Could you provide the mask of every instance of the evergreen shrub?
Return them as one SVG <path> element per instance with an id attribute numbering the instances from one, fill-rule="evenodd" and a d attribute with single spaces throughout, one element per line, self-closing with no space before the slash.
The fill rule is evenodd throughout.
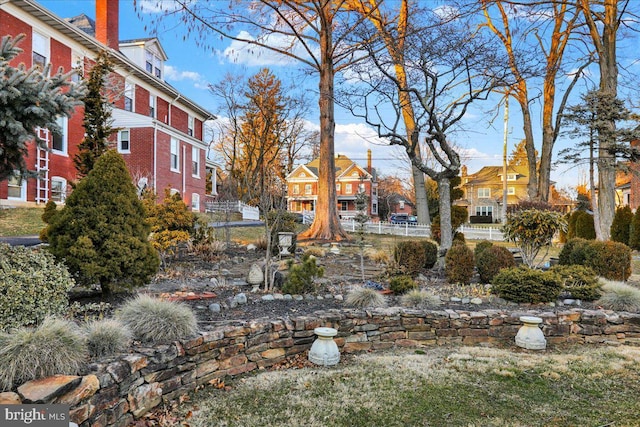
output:
<path id="1" fill-rule="evenodd" d="M 389 286 L 390 290 L 397 294 L 403 294 L 410 290 L 415 289 L 419 286 L 417 284 L 412 277 L 405 275 L 401 275 L 397 276 L 391 277 Z"/>
<path id="2" fill-rule="evenodd" d="M 609 241 L 604 242 L 600 241 L 590 241 L 585 250 L 585 260 L 584 265 L 592 268 L 596 274 L 607 279 L 617 281 L 626 281 L 631 274 L 631 249 L 626 245 L 622 243 Z"/>
<path id="3" fill-rule="evenodd" d="M 611 240 L 617 242 L 629 245 L 630 233 L 631 224 L 634 216 L 629 206 L 625 204 L 625 206 L 617 208 L 610 228 Z"/>
<path id="4" fill-rule="evenodd" d="M 551 272 L 532 269 L 525 266 L 521 266 L 502 270 L 495 275 L 492 281 L 491 292 L 496 295 L 506 300 L 521 303 L 544 303 L 554 301 L 558 298 L 563 288 L 562 284 L 557 275 Z"/>
<path id="5" fill-rule="evenodd" d="M 470 284 L 474 271 L 474 267 L 475 263 L 474 258 L 473 251 L 465 245 L 461 243 L 456 243 L 448 250 L 445 259 L 445 275 L 450 284 L 451 283 Z"/>
<path id="6" fill-rule="evenodd" d="M 394 261 L 403 269 L 406 274 L 412 275 L 417 273 L 426 265 L 426 252 L 425 245 L 419 241 L 402 241 L 397 243 L 394 249 Z"/>
<path id="7" fill-rule="evenodd" d="M 428 240 L 422 240 L 422 244 L 425 250 L 425 261 L 424 268 L 429 269 L 433 268 L 437 261 L 438 249 L 437 245 L 433 242 Z"/>
<path id="8" fill-rule="evenodd" d="M 314 279 L 322 277 L 324 274 L 324 268 L 317 265 L 316 258 L 308 254 L 303 254 L 302 263 L 295 265 L 293 260 L 288 260 L 289 272 L 283 285 L 282 290 L 284 293 L 293 294 L 298 294 L 311 293 L 315 292 Z"/>
<path id="9" fill-rule="evenodd" d="M 588 240 L 580 238 L 574 238 L 567 241 L 564 245 L 559 254 L 558 259 L 559 264 L 564 265 L 581 265 L 585 264 L 586 256 L 586 249 L 589 243 Z"/>
<path id="10" fill-rule="evenodd" d="M 570 217 L 570 224 L 573 223 L 573 227 L 568 230 L 567 239 L 577 238 L 581 238 L 589 240 L 594 240 L 596 237 L 594 221 L 593 217 L 594 216 L 585 211 L 579 210 L 572 213 Z"/>
<path id="11" fill-rule="evenodd" d="M 43 250 L 26 248 L 19 246 L 12 247 L 8 245 L 0 243 L 0 330 L 6 330 L 11 328 L 38 324 L 49 315 L 59 315 L 64 313 L 68 306 L 67 292 L 74 286 L 74 281 L 65 266 L 57 262 L 51 254 Z"/>
<path id="12" fill-rule="evenodd" d="M 588 301 L 597 300 L 601 295 L 601 285 L 595 273 L 591 268 L 580 265 L 557 265 L 550 268 L 551 272 L 556 274 L 561 282 L 565 291 L 571 294 L 572 298 Z"/>
<path id="13" fill-rule="evenodd" d="M 491 241 L 483 240 L 479 242 L 475 245 L 474 252 L 474 257 L 477 259 L 482 251 L 483 251 L 493 246 L 493 244 Z"/>
<path id="14" fill-rule="evenodd" d="M 632 223 L 631 221 L 630 229 L 629 246 L 634 250 L 640 250 L 640 209 L 636 209 L 636 211 L 633 216 Z"/>
<path id="15" fill-rule="evenodd" d="M 482 283 L 490 283 L 493 278 L 501 269 L 513 267 L 515 266 L 515 260 L 513 255 L 507 248 L 499 246 L 493 246 L 481 251 L 476 258 L 476 266 Z"/>

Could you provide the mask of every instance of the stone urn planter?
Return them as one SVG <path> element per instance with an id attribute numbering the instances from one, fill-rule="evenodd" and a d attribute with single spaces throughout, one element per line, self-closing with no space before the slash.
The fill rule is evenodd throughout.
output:
<path id="1" fill-rule="evenodd" d="M 523 348 L 533 350 L 544 350 L 546 347 L 546 340 L 544 334 L 539 326 L 542 322 L 541 317 L 531 316 L 522 316 L 518 319 L 523 322 L 523 326 L 519 330 L 515 338 L 516 345 Z"/>
<path id="2" fill-rule="evenodd" d="M 278 232 L 278 245 L 280 249 L 280 256 L 284 256 L 291 255 L 289 250 L 293 245 L 293 240 L 294 232 Z"/>
<path id="3" fill-rule="evenodd" d="M 333 337 L 337 335 L 337 330 L 333 328 L 325 327 L 314 328 L 314 333 L 319 337 L 313 343 L 308 356 L 309 361 L 317 365 L 328 366 L 336 365 L 340 359 L 340 354 L 337 345 L 333 339 Z"/>

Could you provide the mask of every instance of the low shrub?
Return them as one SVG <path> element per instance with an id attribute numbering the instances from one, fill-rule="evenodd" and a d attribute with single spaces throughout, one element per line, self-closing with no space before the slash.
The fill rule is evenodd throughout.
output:
<path id="1" fill-rule="evenodd" d="M 434 242 L 427 240 L 422 240 L 422 244 L 425 250 L 425 259 L 424 268 L 429 269 L 433 268 L 437 261 L 438 251 L 438 246 Z"/>
<path id="2" fill-rule="evenodd" d="M 544 303 L 554 301 L 558 298 L 563 288 L 559 278 L 552 272 L 533 269 L 522 266 L 523 267 L 503 269 L 495 275 L 492 281 L 491 292 L 496 295 L 509 301 L 521 303 Z"/>
<path id="3" fill-rule="evenodd" d="M 226 249 L 226 244 L 224 241 L 213 239 L 209 240 L 205 240 L 194 242 L 193 247 L 193 251 L 197 256 L 201 257 L 204 261 L 211 262 L 217 259 L 220 255 L 224 253 Z"/>
<path id="4" fill-rule="evenodd" d="M 416 289 L 418 286 L 416 282 L 409 276 L 405 275 L 401 275 L 399 276 L 395 276 L 390 279 L 390 283 L 389 288 L 396 294 L 403 294 L 412 289 Z"/>
<path id="5" fill-rule="evenodd" d="M 85 364 L 88 354 L 84 339 L 77 325 L 71 321 L 48 317 L 36 328 L 17 328 L 8 333 L 0 333 L 0 390 L 10 390 L 14 386 L 35 379 L 42 378 L 58 374 L 74 375 L 79 374 Z"/>
<path id="6" fill-rule="evenodd" d="M 56 262 L 54 257 L 49 252 L 41 250 L 35 250 L 19 246 L 13 247 L 0 243 L 0 330 L 6 330 L 10 328 L 39 324 L 45 317 L 64 314 L 68 307 L 68 299 L 67 292 L 75 285 L 74 281 L 64 265 Z"/>
<path id="7" fill-rule="evenodd" d="M 610 280 L 619 281 L 626 281 L 631 274 L 631 249 L 626 245 L 622 243 L 609 241 L 604 242 L 600 241 L 590 241 L 585 249 L 585 258 L 584 265 L 592 268 L 596 274 Z"/>
<path id="8" fill-rule="evenodd" d="M 435 307 L 441 304 L 440 297 L 424 290 L 416 289 L 412 289 L 405 293 L 401 298 L 401 304 L 406 307 L 423 308 Z"/>
<path id="9" fill-rule="evenodd" d="M 185 304 L 163 300 L 145 295 L 140 295 L 128 301 L 116 312 L 116 316 L 132 333 L 134 338 L 146 343 L 157 343 L 173 341 L 194 336 L 198 330 L 196 317 L 190 307 Z"/>
<path id="10" fill-rule="evenodd" d="M 604 308 L 617 311 L 640 312 L 640 289 L 622 282 L 604 280 L 602 288 L 603 290 L 603 294 L 597 302 Z"/>
<path id="11" fill-rule="evenodd" d="M 345 299 L 346 305 L 358 308 L 377 307 L 386 307 L 387 303 L 386 298 L 379 292 L 373 289 L 364 287 L 358 287 L 351 290 L 347 295 Z"/>
<path id="12" fill-rule="evenodd" d="M 403 241 L 397 243 L 394 249 L 394 261 L 404 270 L 406 274 L 412 275 L 418 273 L 424 266 L 426 262 L 426 257 L 425 246 L 419 241 Z"/>
<path id="13" fill-rule="evenodd" d="M 480 254 L 480 253 L 489 248 L 493 246 L 493 243 L 490 241 L 484 240 L 477 243 L 474 249 L 474 256 L 477 260 Z"/>
<path id="14" fill-rule="evenodd" d="M 326 256 L 326 252 L 323 248 L 312 246 L 305 248 L 304 253 L 317 258 L 321 258 L 325 256 Z"/>
<path id="15" fill-rule="evenodd" d="M 559 264 L 566 265 L 580 265 L 584 264 L 586 257 L 586 253 L 585 251 L 589 241 L 585 239 L 579 238 L 572 238 L 567 241 L 560 252 L 558 258 Z"/>
<path id="16" fill-rule="evenodd" d="M 630 232 L 631 224 L 634 216 L 629 206 L 625 205 L 616 209 L 614 217 L 610 229 L 611 241 L 618 242 L 629 246 Z"/>
<path id="17" fill-rule="evenodd" d="M 116 319 L 105 319 L 88 322 L 84 327 L 86 338 L 87 346 L 90 356 L 95 357 L 100 357 L 109 356 L 123 351 L 127 349 L 132 339 L 132 333 L 126 326 Z"/>
<path id="18" fill-rule="evenodd" d="M 453 284 L 457 283 L 466 284 L 470 284 L 474 271 L 474 258 L 473 251 L 465 245 L 460 243 L 458 244 L 454 244 L 447 252 L 445 259 L 445 275 L 448 281 Z"/>
<path id="19" fill-rule="evenodd" d="M 561 282 L 565 291 L 570 293 L 573 298 L 588 301 L 597 300 L 601 295 L 601 285 L 595 273 L 591 268 L 579 265 L 559 265 L 551 267 L 550 271 L 556 274 Z"/>
<path id="20" fill-rule="evenodd" d="M 305 253 L 301 264 L 294 264 L 294 260 L 289 260 L 288 264 L 289 268 L 289 272 L 283 285 L 282 289 L 283 293 L 296 294 L 313 293 L 315 290 L 314 279 L 322 277 L 324 274 L 324 268 L 317 266 L 316 258 L 310 255 Z"/>
<path id="21" fill-rule="evenodd" d="M 482 283 L 490 283 L 493 278 L 501 269 L 513 267 L 515 266 L 515 260 L 513 255 L 507 248 L 499 246 L 493 246 L 492 246 L 480 251 L 480 252 L 476 258 L 476 266 Z"/>
<path id="22" fill-rule="evenodd" d="M 591 240 L 596 238 L 595 228 L 593 216 L 585 211 L 581 210 L 577 210 L 570 215 L 568 222 L 569 223 L 567 235 L 567 239 L 580 238 Z"/>

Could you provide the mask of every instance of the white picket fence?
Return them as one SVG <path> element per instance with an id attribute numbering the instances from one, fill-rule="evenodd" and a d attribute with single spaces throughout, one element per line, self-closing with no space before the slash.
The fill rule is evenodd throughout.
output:
<path id="1" fill-rule="evenodd" d="M 205 202 L 205 208 L 207 212 L 241 212 L 243 220 L 260 220 L 259 208 L 252 206 L 246 204 L 240 201 L 218 201 L 216 202 Z"/>
<path id="2" fill-rule="evenodd" d="M 397 235 L 419 237 L 427 237 L 431 236 L 431 230 L 429 225 L 421 224 L 391 224 L 390 222 L 382 221 L 380 222 L 367 222 L 365 225 L 365 232 L 371 234 L 382 234 Z M 476 227 L 467 225 L 463 225 L 457 231 L 462 232 L 468 240 L 478 240 L 503 241 L 503 234 L 499 228 L 495 227 Z M 357 231 L 360 224 L 351 219 L 341 220 L 342 225 L 348 232 L 353 232 Z"/>

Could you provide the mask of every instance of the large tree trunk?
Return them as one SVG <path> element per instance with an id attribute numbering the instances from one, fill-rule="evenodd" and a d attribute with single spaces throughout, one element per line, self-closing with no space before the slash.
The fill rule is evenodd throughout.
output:
<path id="1" fill-rule="evenodd" d="M 547 202 L 549 197 L 549 191 L 551 183 L 550 177 L 551 169 L 552 151 L 554 143 L 554 133 L 553 129 L 550 125 L 543 128 L 541 158 L 540 156 L 539 176 L 539 180 L 537 184 L 537 194 L 536 199 L 538 200 Z"/>
<path id="2" fill-rule="evenodd" d="M 428 205 L 428 201 L 425 180 L 425 174 L 418 168 L 412 164 L 411 167 L 413 178 L 415 197 L 416 204 L 417 218 L 419 224 L 429 224 L 431 223 Z"/>
<path id="3" fill-rule="evenodd" d="M 341 226 L 337 211 L 336 187 L 335 180 L 336 176 L 334 158 L 335 151 L 334 146 L 335 121 L 334 110 L 334 76 L 333 59 L 331 55 L 332 43 L 332 19 L 330 11 L 331 3 L 327 2 L 323 9 L 323 13 L 319 17 L 321 25 L 320 38 L 320 53 L 321 57 L 319 89 L 320 129 L 320 144 L 318 193 L 314 220 L 309 229 L 300 235 L 298 239 L 311 239 L 331 241 L 338 241 L 348 239 L 348 236 Z"/>
<path id="4" fill-rule="evenodd" d="M 453 240 L 453 232 L 451 222 L 451 202 L 450 179 L 442 174 L 438 181 L 438 185 L 440 217 L 440 230 L 441 234 L 440 247 L 443 252 L 451 248 Z"/>
<path id="5" fill-rule="evenodd" d="M 525 135 L 526 145 L 525 143 L 528 163 L 529 179 L 527 188 L 529 199 L 534 200 L 537 196 L 539 190 L 538 189 L 537 160 L 535 152 L 535 143 L 533 134 L 531 117 L 528 102 L 523 103 L 518 100 L 522 110 L 523 118 L 523 130 Z"/>

